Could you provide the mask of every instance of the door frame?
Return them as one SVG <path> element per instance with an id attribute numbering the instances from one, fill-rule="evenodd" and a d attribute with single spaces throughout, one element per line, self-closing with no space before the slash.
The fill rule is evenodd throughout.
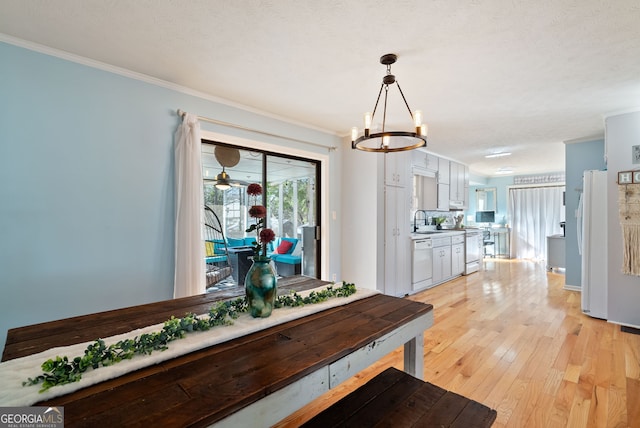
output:
<path id="1" fill-rule="evenodd" d="M 329 155 L 305 150 L 298 148 L 283 146 L 262 141 L 251 139 L 205 130 L 201 130 L 201 140 L 217 141 L 224 144 L 228 144 L 237 146 L 247 150 L 256 149 L 272 153 L 310 159 L 320 163 L 319 167 L 320 171 L 319 187 L 320 233 L 320 251 L 319 256 L 320 262 L 319 271 L 319 278 L 327 278 L 329 275 L 329 238 L 328 227 L 329 223 L 328 206 L 329 197 L 328 193 L 329 185 Z"/>

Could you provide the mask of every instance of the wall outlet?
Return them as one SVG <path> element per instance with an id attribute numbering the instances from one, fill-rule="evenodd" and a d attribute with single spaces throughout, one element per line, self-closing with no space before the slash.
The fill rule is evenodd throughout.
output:
<path id="1" fill-rule="evenodd" d="M 334 272 L 332 275 L 332 281 L 335 282 L 336 282 L 337 276 Z"/>

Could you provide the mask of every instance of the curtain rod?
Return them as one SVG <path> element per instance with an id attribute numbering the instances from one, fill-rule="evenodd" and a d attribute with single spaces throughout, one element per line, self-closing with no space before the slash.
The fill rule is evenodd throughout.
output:
<path id="1" fill-rule="evenodd" d="M 293 138 L 281 135 L 271 133 L 242 126 L 205 117 L 201 116 L 197 116 L 198 120 L 215 124 L 233 128 L 269 136 L 288 140 L 318 147 L 326 148 L 329 151 L 337 150 L 335 146 L 327 146 L 320 144 L 303 140 Z M 178 108 L 177 112 L 178 116 L 182 118 L 188 113 Z"/>
<path id="2" fill-rule="evenodd" d="M 562 187 L 566 187 L 566 183 L 532 183 L 528 184 L 508 185 L 507 184 L 507 189 L 510 190 L 528 189 L 537 188 L 541 188 Z"/>

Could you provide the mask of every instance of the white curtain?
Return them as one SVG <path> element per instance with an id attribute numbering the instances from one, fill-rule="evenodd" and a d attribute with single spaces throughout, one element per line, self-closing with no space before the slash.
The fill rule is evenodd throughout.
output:
<path id="1" fill-rule="evenodd" d="M 201 145 L 200 126 L 196 115 L 186 114 L 175 135 L 176 146 L 175 151 L 176 211 L 175 240 L 175 261 L 174 298 L 184 297 L 206 292 L 205 277 L 204 245 L 202 239 L 203 207 L 203 186 L 201 160 Z"/>
<path id="2" fill-rule="evenodd" d="M 563 215 L 562 194 L 564 187 L 555 186 L 553 187 L 519 188 L 513 188 L 509 190 L 509 216 L 512 224 L 511 247 L 511 258 L 545 260 L 547 249 L 546 236 L 562 233 L 560 222 L 564 219 Z"/>

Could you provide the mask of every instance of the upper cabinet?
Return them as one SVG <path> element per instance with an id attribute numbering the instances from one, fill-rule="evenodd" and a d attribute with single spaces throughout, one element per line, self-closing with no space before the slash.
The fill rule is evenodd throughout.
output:
<path id="1" fill-rule="evenodd" d="M 449 184 L 450 196 L 450 207 L 456 209 L 462 209 L 467 207 L 468 191 L 468 167 L 465 165 L 451 161 L 449 166 L 450 178 Z"/>
<path id="2" fill-rule="evenodd" d="M 437 211 L 449 211 L 450 205 L 450 184 L 437 184 L 438 191 L 437 192 Z"/>
<path id="3" fill-rule="evenodd" d="M 417 150 L 412 150 L 412 166 L 420 168 L 433 172 L 437 172 L 439 167 L 439 158 L 435 155 L 421 151 Z"/>
<path id="4" fill-rule="evenodd" d="M 439 157 L 438 164 L 438 184 L 450 184 L 450 161 Z"/>
<path id="5" fill-rule="evenodd" d="M 394 153 L 388 153 L 384 154 L 385 176 L 385 185 L 400 187 L 405 187 L 409 185 L 411 177 L 410 173 L 411 169 L 410 165 L 411 161 L 410 153 L 406 152 L 396 152 Z"/>
<path id="6" fill-rule="evenodd" d="M 415 175 L 415 171 L 422 171 L 426 174 L 435 173 L 437 180 L 437 210 L 444 211 L 466 209 L 468 206 L 468 194 L 469 170 L 466 165 L 439 157 L 435 155 L 418 150 L 411 151 L 410 161 Z M 386 179 L 386 184 L 391 185 L 399 186 L 396 176 L 392 176 L 385 175 Z M 423 194 L 424 189 L 417 189 L 421 191 L 416 193 L 414 188 L 414 200 L 416 194 Z M 411 176 L 407 176 L 407 180 L 411 179 Z M 415 176 L 412 180 L 416 183 Z"/>
<path id="7" fill-rule="evenodd" d="M 438 182 L 437 209 L 440 211 L 449 211 L 450 197 L 450 161 L 439 157 L 438 163 L 439 167 L 437 176 Z"/>

